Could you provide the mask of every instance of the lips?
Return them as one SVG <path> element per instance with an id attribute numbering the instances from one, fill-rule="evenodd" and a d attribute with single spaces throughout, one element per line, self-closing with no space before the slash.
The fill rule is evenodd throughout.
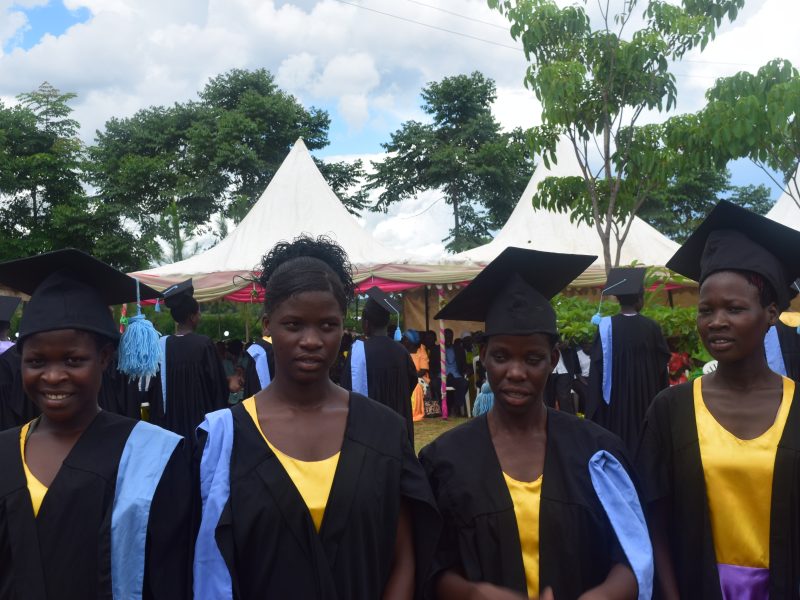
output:
<path id="1" fill-rule="evenodd" d="M 507 399 L 512 400 L 524 400 L 530 397 L 532 393 L 527 390 L 517 389 L 502 389 L 501 392 Z"/>
<path id="2" fill-rule="evenodd" d="M 302 366 L 309 368 L 316 368 L 324 363 L 324 358 L 317 356 L 301 356 L 296 358 L 294 362 Z"/>

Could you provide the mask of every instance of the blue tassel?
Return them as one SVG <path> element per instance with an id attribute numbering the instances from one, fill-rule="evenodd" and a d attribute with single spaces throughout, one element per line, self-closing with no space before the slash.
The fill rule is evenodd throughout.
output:
<path id="1" fill-rule="evenodd" d="M 156 313 L 160 313 L 161 312 L 161 308 L 160 303 L 158 298 L 157 297 L 155 305 L 155 309 L 154 309 Z"/>
<path id="2" fill-rule="evenodd" d="M 399 322 L 398 325 L 395 330 L 394 335 L 394 341 L 399 342 L 402 340 L 402 333 L 400 329 Z"/>
<path id="3" fill-rule="evenodd" d="M 594 325 L 599 326 L 600 323 L 602 319 L 602 315 L 599 311 L 598 313 L 594 314 L 591 319 L 591 323 Z"/>
<path id="4" fill-rule="evenodd" d="M 160 366 L 161 352 L 159 342 L 161 335 L 145 317 L 141 311 L 139 288 L 139 281 L 136 279 L 137 291 L 137 315 L 128 319 L 128 326 L 120 341 L 118 355 L 118 370 L 132 379 L 138 379 L 140 389 L 144 391 L 149 385 L 149 381 L 158 371 Z"/>

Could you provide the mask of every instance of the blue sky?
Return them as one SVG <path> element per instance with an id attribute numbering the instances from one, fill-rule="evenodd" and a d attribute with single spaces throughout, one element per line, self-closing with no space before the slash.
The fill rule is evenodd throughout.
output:
<path id="1" fill-rule="evenodd" d="M 74 10 L 70 10 L 60 1 L 51 1 L 43 6 L 36 6 L 29 8 L 22 8 L 12 4 L 12 7 L 16 8 L 25 14 L 28 22 L 26 27 L 21 31 L 17 37 L 10 40 L 4 45 L 4 51 L 8 52 L 15 48 L 27 50 L 36 45 L 44 35 L 49 34 L 56 36 L 63 34 L 71 26 L 79 23 L 83 23 L 89 20 L 92 14 L 86 7 L 80 7 Z"/>

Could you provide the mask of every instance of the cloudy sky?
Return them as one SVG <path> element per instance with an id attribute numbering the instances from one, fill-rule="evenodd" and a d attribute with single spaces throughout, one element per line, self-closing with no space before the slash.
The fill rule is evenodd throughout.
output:
<path id="1" fill-rule="evenodd" d="M 420 87 L 446 76 L 478 70 L 497 80 L 498 98 L 494 112 L 505 127 L 536 124 L 539 114 L 532 95 L 521 86 L 526 64 L 521 51 L 509 36 L 506 22 L 479 0 L 0 0 L 0 99 L 10 103 L 18 93 L 33 89 L 45 80 L 64 91 L 76 92 L 75 117 L 82 123 L 82 135 L 88 143 L 110 116 L 125 117 L 144 107 L 191 99 L 209 78 L 231 68 L 268 68 L 280 84 L 304 103 L 327 109 L 331 116 L 330 146 L 318 154 L 323 157 L 374 156 L 403 121 L 420 117 Z M 736 23 L 726 26 L 702 54 L 694 53 L 674 68 L 679 88 L 678 112 L 692 111 L 702 107 L 704 92 L 717 77 L 755 68 L 774 57 L 783 57 L 800 66 L 800 39 L 795 28 L 800 21 L 800 0 L 748 0 Z M 427 256 L 439 252 L 451 218 L 443 202 L 431 193 L 394 208 L 389 215 L 367 215 L 364 223 L 383 243 Z M 769 182 L 746 162 L 732 165 L 735 184 Z"/>

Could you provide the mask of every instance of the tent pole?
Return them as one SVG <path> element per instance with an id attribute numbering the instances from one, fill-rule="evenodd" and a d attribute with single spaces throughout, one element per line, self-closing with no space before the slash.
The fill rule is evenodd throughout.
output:
<path id="1" fill-rule="evenodd" d="M 425 319 L 425 329 L 426 331 L 430 330 L 429 321 L 429 286 L 425 284 L 424 289 L 424 297 Z"/>

